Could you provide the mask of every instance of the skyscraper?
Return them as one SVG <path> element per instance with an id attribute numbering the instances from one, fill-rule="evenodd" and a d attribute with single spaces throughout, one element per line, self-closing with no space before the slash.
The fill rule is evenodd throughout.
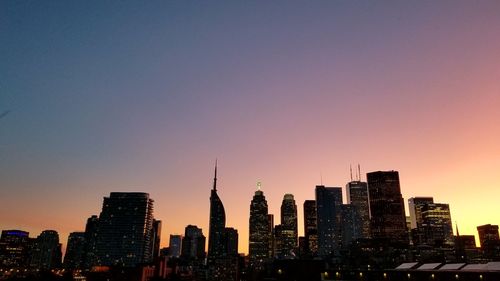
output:
<path id="1" fill-rule="evenodd" d="M 152 261 L 152 242 L 151 240 L 153 228 L 153 201 L 147 193 L 130 192 L 112 192 L 109 197 L 104 197 L 102 211 L 99 218 L 99 223 L 96 250 L 99 265 L 107 265 L 105 266 L 118 265 L 128 267 L 133 267 L 138 264 Z"/>
<path id="2" fill-rule="evenodd" d="M 185 229 L 185 233 L 182 242 L 182 247 L 181 256 L 186 259 L 196 260 L 201 261 L 205 258 L 205 247 L 206 239 L 203 234 L 202 229 L 194 225 L 188 225 Z"/>
<path id="3" fill-rule="evenodd" d="M 401 193 L 399 175 L 398 171 L 378 171 L 367 174 L 370 204 L 371 226 L 372 238 L 385 243 L 403 246 L 407 245 L 409 241 L 407 231 L 403 199 Z"/>
<path id="4" fill-rule="evenodd" d="M 259 266 L 263 260 L 269 257 L 269 245 L 270 239 L 268 210 L 268 206 L 263 192 L 259 188 L 255 193 L 251 202 L 250 207 L 249 230 L 249 257 L 251 266 Z"/>
<path id="5" fill-rule="evenodd" d="M 454 242 L 450 209 L 448 204 L 434 203 L 433 197 L 416 197 L 408 199 L 412 231 L 412 240 L 415 245 L 426 245 L 436 247 L 440 247 L 445 246 L 452 247 Z"/>
<path id="6" fill-rule="evenodd" d="M 169 241 L 169 256 L 174 257 L 179 257 L 181 254 L 182 236 L 180 235 L 172 235 L 171 233 Z"/>
<path id="7" fill-rule="evenodd" d="M 500 240 L 499 233 L 499 226 L 497 225 L 485 224 L 487 225 L 482 225 L 477 227 L 481 248 L 484 248 L 485 246 L 488 242 L 486 241 L 496 241 Z"/>
<path id="8" fill-rule="evenodd" d="M 362 226 L 361 233 L 361 238 L 368 238 L 371 236 L 370 221 L 370 212 L 368 192 L 368 188 L 367 183 L 359 180 L 347 183 L 346 187 L 347 203 L 354 207 L 353 211 L 358 213 Z"/>
<path id="9" fill-rule="evenodd" d="M 361 218 L 359 214 L 359 209 L 355 206 L 351 204 L 342 204 L 341 207 L 341 242 L 344 247 L 348 246 L 354 241 L 360 238 L 363 238 L 363 224 Z"/>
<path id="10" fill-rule="evenodd" d="M 210 202 L 210 215 L 209 226 L 208 249 L 208 254 L 207 256 L 209 265 L 216 259 L 224 256 L 224 248 L 223 237 L 225 229 L 225 212 L 224 207 L 217 193 L 217 163 L 216 161 L 215 169 L 215 173 L 213 183 L 213 187 L 211 191 Z"/>
<path id="11" fill-rule="evenodd" d="M 97 243 L 98 227 L 99 219 L 97 215 L 93 215 L 87 219 L 85 231 L 85 245 L 83 261 L 83 268 L 88 269 L 97 264 L 97 249 L 96 251 Z"/>
<path id="12" fill-rule="evenodd" d="M 313 256 L 317 254 L 318 248 L 318 238 L 317 221 L 316 200 L 305 200 L 303 205 L 304 217 L 304 248 L 305 254 L 313 255 Z"/>
<path id="13" fill-rule="evenodd" d="M 26 266 L 28 261 L 29 233 L 25 231 L 19 230 L 3 230 L 0 239 L 0 268 L 17 268 Z"/>
<path id="14" fill-rule="evenodd" d="M 153 219 L 153 226 L 151 239 L 152 251 L 151 249 L 152 255 L 152 257 L 155 258 L 159 257 L 160 253 L 160 248 L 161 230 L 162 224 L 160 220 L 157 220 Z"/>
<path id="15" fill-rule="evenodd" d="M 342 200 L 342 189 L 339 187 L 326 187 L 321 185 L 316 187 L 315 191 L 316 195 L 317 218 L 318 232 L 318 255 L 323 256 L 329 255 L 338 250 L 341 239 L 340 234 L 341 236 L 340 220 Z"/>
<path id="16" fill-rule="evenodd" d="M 224 245 L 225 251 L 224 251 L 227 256 L 237 257 L 238 255 L 238 232 L 235 228 L 227 227 L 226 227 L 224 232 L 223 239 L 223 241 L 222 239 Z"/>
<path id="17" fill-rule="evenodd" d="M 67 245 L 66 248 L 66 252 L 64 256 L 64 268 L 72 270 L 74 269 L 78 269 L 82 268 L 84 259 L 85 247 L 86 243 L 85 242 L 85 232 L 73 232 L 69 234 Z"/>
<path id="18" fill-rule="evenodd" d="M 59 236 L 57 231 L 51 230 L 45 230 L 36 238 L 35 243 L 31 257 L 31 261 L 30 266 L 37 269 L 46 270 L 57 268 L 61 266 L 62 253 L 61 252 L 61 245 L 59 242 Z"/>
<path id="19" fill-rule="evenodd" d="M 419 224 L 422 224 L 422 220 L 421 209 L 424 205 L 434 203 L 434 201 L 433 197 L 413 197 L 409 199 L 408 200 L 409 210 L 411 222 L 411 228 L 413 229 L 417 228 Z"/>
<path id="20" fill-rule="evenodd" d="M 282 202 L 281 209 L 281 236 L 282 242 L 281 255 L 284 257 L 290 257 L 295 255 L 298 245 L 297 215 L 297 207 L 294 198 L 292 194 L 285 194 Z"/>

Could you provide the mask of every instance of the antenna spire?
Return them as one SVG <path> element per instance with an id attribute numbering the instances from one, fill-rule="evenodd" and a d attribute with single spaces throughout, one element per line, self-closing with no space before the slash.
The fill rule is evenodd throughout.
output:
<path id="1" fill-rule="evenodd" d="M 458 238 L 460 236 L 458 227 L 458 223 L 456 221 L 456 232 Z"/>
<path id="2" fill-rule="evenodd" d="M 358 162 L 358 181 L 361 181 L 361 174 L 360 169 L 360 165 Z"/>
<path id="3" fill-rule="evenodd" d="M 215 166 L 215 171 L 214 175 L 213 188 L 214 191 L 217 191 L 216 187 L 217 177 L 217 159 L 216 157 Z"/>
<path id="4" fill-rule="evenodd" d="M 351 163 L 350 165 L 350 175 L 351 183 L 353 180 L 352 167 Z"/>

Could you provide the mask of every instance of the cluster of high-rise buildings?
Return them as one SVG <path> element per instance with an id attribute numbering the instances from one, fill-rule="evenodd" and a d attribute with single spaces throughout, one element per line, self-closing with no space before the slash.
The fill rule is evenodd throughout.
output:
<path id="1" fill-rule="evenodd" d="M 43 231 L 37 238 L 30 238 L 28 232 L 17 230 L 4 230 L 0 239 L 0 278 L 11 275 L 20 270 L 49 270 L 60 269 L 82 272 L 109 272 L 110 268 L 141 268 L 139 281 L 150 277 L 165 278 L 173 275 L 182 277 L 186 280 L 258 280 L 276 268 L 276 261 L 295 261 L 299 260 L 322 261 L 338 268 L 388 268 L 407 261 L 464 262 L 483 262 L 500 260 L 500 239 L 497 225 L 485 225 L 477 227 L 482 248 L 476 247 L 474 235 L 468 235 L 454 235 L 449 204 L 434 202 L 433 197 L 413 197 L 408 200 L 409 216 L 405 215 L 405 206 L 401 191 L 398 171 L 380 171 L 367 173 L 365 183 L 358 168 L 357 176 L 345 185 L 346 203 L 343 199 L 343 187 L 315 186 L 315 198 L 303 201 L 304 236 L 298 236 L 297 202 L 292 194 L 285 194 L 280 209 L 280 224 L 275 224 L 274 215 L 269 213 L 268 203 L 259 183 L 250 204 L 249 227 L 249 252 L 247 256 L 238 253 L 238 231 L 226 225 L 226 212 L 217 191 L 217 164 L 210 198 L 208 241 L 201 228 L 188 224 L 183 235 L 170 235 L 169 248 L 160 249 L 161 222 L 153 217 L 153 201 L 147 193 L 131 192 L 112 192 L 109 197 L 104 197 L 101 214 L 89 216 L 84 232 L 73 232 L 69 234 L 64 261 L 62 257 L 58 233 L 53 230 Z"/>

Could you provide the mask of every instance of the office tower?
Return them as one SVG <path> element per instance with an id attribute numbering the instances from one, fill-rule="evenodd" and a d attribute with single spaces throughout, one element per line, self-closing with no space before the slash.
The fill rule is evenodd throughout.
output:
<path id="1" fill-rule="evenodd" d="M 367 178 L 369 191 L 372 238 L 384 243 L 396 246 L 406 247 L 409 243 L 406 222 L 403 199 L 401 194 L 399 176 L 398 171 L 379 171 L 367 173 Z"/>
<path id="2" fill-rule="evenodd" d="M 238 233 L 236 229 L 227 227 L 229 228 L 225 228 L 223 238 L 222 240 L 225 248 L 224 253 L 228 256 L 238 257 Z"/>
<path id="3" fill-rule="evenodd" d="M 417 223 L 417 228 L 418 232 L 423 233 L 421 244 L 438 247 L 445 246 L 452 247 L 454 244 L 451 215 L 449 205 L 440 203 L 424 204 L 420 210 L 421 224 Z"/>
<path id="4" fill-rule="evenodd" d="M 410 217 L 411 221 L 411 228 L 414 229 L 418 227 L 418 224 L 422 224 L 421 208 L 425 205 L 434 203 L 433 197 L 413 197 L 409 199 L 408 200 Z"/>
<path id="5" fill-rule="evenodd" d="M 64 256 L 64 268 L 71 270 L 78 269 L 82 268 L 84 257 L 86 243 L 85 242 L 85 232 L 73 232 L 69 234 L 66 248 L 66 252 Z"/>
<path id="6" fill-rule="evenodd" d="M 363 222 L 359 214 L 359 210 L 356 206 L 349 204 L 342 204 L 341 207 L 341 242 L 343 247 L 347 247 L 353 242 L 360 238 L 363 238 Z"/>
<path id="7" fill-rule="evenodd" d="M 25 231 L 19 230 L 3 230 L 0 239 L 0 268 L 18 268 L 26 266 L 28 261 L 29 247 L 29 233 Z"/>
<path id="8" fill-rule="evenodd" d="M 263 192 L 259 188 L 255 193 L 251 202 L 250 207 L 249 230 L 249 256 L 250 264 L 252 267 L 260 265 L 269 255 L 270 239 L 268 206 Z"/>
<path id="9" fill-rule="evenodd" d="M 274 228 L 274 257 L 277 258 L 282 258 L 288 253 L 285 248 L 284 245 L 284 240 L 283 235 L 284 237 L 283 229 L 282 225 L 276 225 Z"/>
<path id="10" fill-rule="evenodd" d="M 179 257 L 181 254 L 182 236 L 180 235 L 172 235 L 171 233 L 169 241 L 169 256 L 172 257 Z"/>
<path id="11" fill-rule="evenodd" d="M 370 223 L 370 210 L 368 192 L 368 187 L 367 183 L 359 180 L 347 183 L 346 187 L 347 203 L 354 207 L 359 215 L 359 219 L 361 220 L 362 226 L 361 238 L 370 238 L 371 234 Z"/>
<path id="12" fill-rule="evenodd" d="M 209 226 L 208 249 L 208 253 L 207 257 L 209 265 L 213 260 L 222 257 L 224 254 L 224 247 L 223 238 L 225 227 L 225 211 L 222 202 L 217 193 L 217 188 L 216 184 L 217 180 L 217 163 L 216 161 L 215 169 L 215 173 L 213 183 L 213 187 L 211 191 L 210 202 L 210 215 Z"/>
<path id="13" fill-rule="evenodd" d="M 499 233 L 499 226 L 497 225 L 485 224 L 487 225 L 478 226 L 477 229 L 479 237 L 479 239 L 481 247 L 484 247 L 485 244 L 487 244 L 487 241 L 496 241 L 500 240 Z"/>
<path id="14" fill-rule="evenodd" d="M 161 230 L 162 224 L 160 220 L 157 220 L 153 219 L 153 229 L 151 238 L 152 244 L 152 248 L 151 253 L 152 251 L 152 257 L 155 258 L 159 257 L 160 245 L 161 234 Z"/>
<path id="15" fill-rule="evenodd" d="M 272 214 L 268 214 L 268 224 L 269 242 L 269 257 L 274 257 L 275 255 L 275 251 L 276 247 L 275 242 L 275 236 L 274 219 L 274 215 Z"/>
<path id="16" fill-rule="evenodd" d="M 85 245 L 83 261 L 83 269 L 91 269 L 92 266 L 97 265 L 97 249 L 96 251 L 97 243 L 98 227 L 99 219 L 97 215 L 93 215 L 87 219 L 85 230 Z"/>
<path id="17" fill-rule="evenodd" d="M 202 261 L 205 257 L 205 247 L 206 239 L 203 234 L 202 229 L 194 225 L 188 225 L 185 229 L 185 233 L 182 241 L 182 245 L 181 256 L 186 259 L 189 259 Z"/>
<path id="18" fill-rule="evenodd" d="M 424 245 L 436 247 L 448 246 L 452 248 L 454 242 L 450 209 L 448 204 L 434 203 L 433 197 L 416 197 L 408 199 L 412 232 L 412 240 L 415 245 Z"/>
<path id="19" fill-rule="evenodd" d="M 37 269 L 44 270 L 48 270 L 58 268 L 61 266 L 61 260 L 62 256 L 61 249 L 61 245 L 59 242 L 59 236 L 57 232 L 53 230 L 44 230 L 36 239 L 32 251 L 30 266 Z"/>
<path id="20" fill-rule="evenodd" d="M 281 209 L 281 235 L 282 243 L 281 254 L 285 257 L 291 257 L 295 255 L 296 250 L 298 246 L 298 240 L 297 217 L 297 207 L 294 198 L 292 194 L 285 194 L 282 202 Z"/>
<path id="21" fill-rule="evenodd" d="M 317 217 L 318 239 L 318 255 L 323 256 L 331 255 L 334 251 L 339 251 L 339 246 L 341 239 L 340 235 L 341 235 L 340 221 L 342 200 L 342 189 L 339 187 L 326 187 L 322 185 L 316 187 L 315 191 L 316 199 Z"/>
<path id="22" fill-rule="evenodd" d="M 303 248 L 304 254 L 316 255 L 318 250 L 318 238 L 317 223 L 316 200 L 305 200 L 303 205 L 304 217 L 304 246 Z"/>
<path id="23" fill-rule="evenodd" d="M 477 228 L 482 251 L 483 251 L 484 257 L 496 261 L 500 260 L 500 246 L 499 229 L 498 225 L 487 224 L 487 225 L 478 226 Z"/>
<path id="24" fill-rule="evenodd" d="M 96 251 L 99 265 L 109 266 L 116 265 L 127 267 L 133 267 L 141 263 L 152 262 L 152 243 L 151 239 L 153 228 L 153 201 L 147 193 L 129 192 L 112 192 L 109 197 L 104 197 L 102 211 L 99 217 Z"/>

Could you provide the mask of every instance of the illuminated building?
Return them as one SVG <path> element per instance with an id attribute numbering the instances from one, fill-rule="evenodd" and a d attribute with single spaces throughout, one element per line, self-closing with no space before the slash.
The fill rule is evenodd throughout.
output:
<path id="1" fill-rule="evenodd" d="M 318 236 L 317 221 L 316 200 L 305 200 L 303 205 L 304 217 L 304 250 L 305 254 L 316 255 L 318 250 Z"/>
<path id="2" fill-rule="evenodd" d="M 329 255 L 338 250 L 341 239 L 341 233 L 340 222 L 342 199 L 342 189 L 339 187 L 326 187 L 322 185 L 316 187 L 315 191 L 316 195 L 317 218 L 318 236 L 318 255 L 323 256 Z"/>
<path id="3" fill-rule="evenodd" d="M 387 244 L 405 247 L 409 243 L 403 199 L 401 193 L 399 175 L 398 171 L 379 171 L 367 173 L 367 178 L 369 193 L 371 221 L 371 228 L 372 238 Z"/>
<path id="4" fill-rule="evenodd" d="M 84 258 L 85 248 L 85 232 L 73 232 L 68 235 L 68 240 L 64 257 L 64 269 L 78 269 L 82 268 Z"/>
<path id="5" fill-rule="evenodd" d="M 281 209 L 281 229 L 280 240 L 281 238 L 280 255 L 283 257 L 290 257 L 294 256 L 298 245 L 297 215 L 297 207 L 294 198 L 292 194 L 285 194 L 282 202 Z"/>
<path id="6" fill-rule="evenodd" d="M 256 190 L 250 205 L 249 230 L 249 254 L 250 264 L 252 267 L 259 266 L 265 259 L 269 258 L 270 236 L 268 206 L 263 192 L 261 191 L 259 185 L 259 190 Z"/>
<path id="7" fill-rule="evenodd" d="M 98 229 L 99 219 L 97 215 L 93 215 L 87 219 L 85 230 L 85 246 L 83 262 L 83 269 L 90 269 L 92 266 L 97 265 L 97 251 L 96 249 L 97 245 L 97 241 Z"/>
<path id="8" fill-rule="evenodd" d="M 36 238 L 35 243 L 32 250 L 30 266 L 37 269 L 44 270 L 48 270 L 58 268 L 60 268 L 61 264 L 62 255 L 61 250 L 61 245 L 59 242 L 59 236 L 57 231 L 51 230 L 45 230 Z"/>
<path id="9" fill-rule="evenodd" d="M 370 212 L 368 192 L 368 184 L 359 180 L 347 183 L 346 188 L 347 203 L 353 207 L 358 214 L 360 220 L 362 225 L 361 228 L 361 238 L 368 238 L 371 236 L 370 219 Z"/>
<path id="10" fill-rule="evenodd" d="M 17 268 L 26 266 L 28 261 L 29 239 L 29 233 L 25 231 L 19 230 L 3 230 L 0 239 L 0 268 Z"/>
<path id="11" fill-rule="evenodd" d="M 104 197 L 102 211 L 99 217 L 98 232 L 96 248 L 97 258 L 97 264 L 107 266 L 117 265 L 127 267 L 133 267 L 141 263 L 152 262 L 152 247 L 153 241 L 151 241 L 153 229 L 153 201 L 147 193 L 125 192 L 112 192 L 109 197 Z"/>

